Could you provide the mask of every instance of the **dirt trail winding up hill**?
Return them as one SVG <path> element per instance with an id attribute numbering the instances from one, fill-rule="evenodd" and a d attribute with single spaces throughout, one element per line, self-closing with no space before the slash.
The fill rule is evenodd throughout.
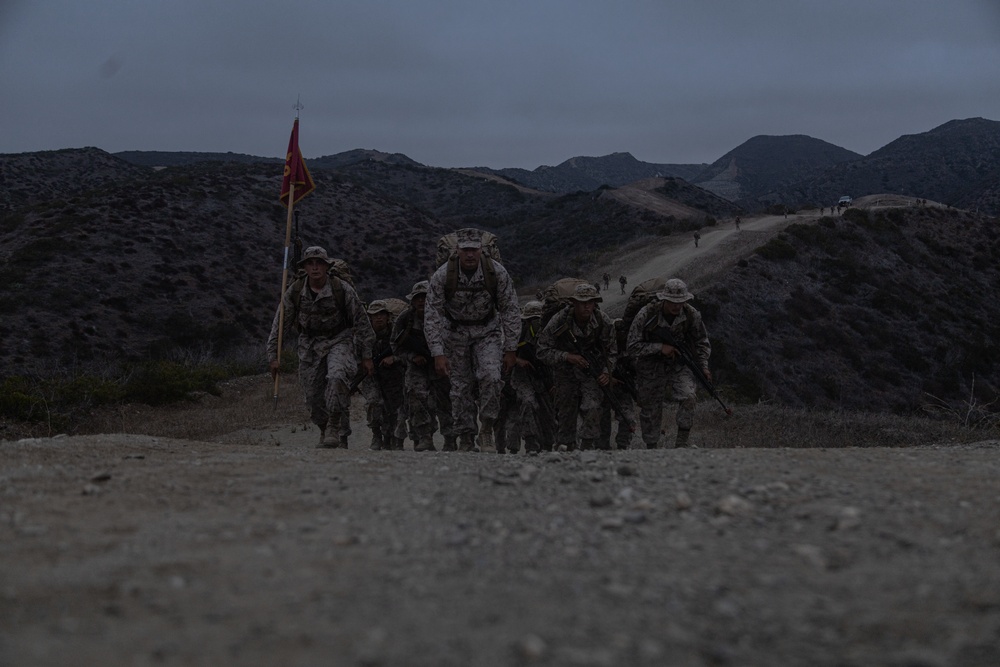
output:
<path id="1" fill-rule="evenodd" d="M 791 223 L 814 221 L 820 217 L 817 211 L 786 216 L 768 216 L 744 219 L 738 231 L 731 220 L 700 230 L 701 238 L 696 249 L 692 234 L 681 238 L 669 237 L 659 242 L 622 253 L 612 264 L 595 269 L 594 273 L 601 276 L 606 270 L 612 277 L 610 289 L 601 293 L 604 300 L 602 307 L 613 316 L 620 316 L 630 291 L 643 281 L 657 277 L 679 277 L 685 280 L 691 289 L 698 289 L 708 285 L 718 273 L 726 270 L 747 253 L 764 243 Z M 624 274 L 628 281 L 624 296 L 618 286 L 617 278 Z"/>

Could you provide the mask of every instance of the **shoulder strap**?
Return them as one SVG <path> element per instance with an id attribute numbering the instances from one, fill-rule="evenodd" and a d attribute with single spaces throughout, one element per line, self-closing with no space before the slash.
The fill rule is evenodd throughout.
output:
<path id="1" fill-rule="evenodd" d="M 457 289 L 458 279 L 458 255 L 453 253 L 447 260 L 447 265 L 444 289 L 445 300 L 450 301 L 453 297 Z"/>
<path id="2" fill-rule="evenodd" d="M 485 287 L 490 294 L 494 302 L 494 306 L 497 307 L 497 283 L 496 268 L 492 259 L 484 253 L 481 257 L 481 265 L 483 270 Z"/>

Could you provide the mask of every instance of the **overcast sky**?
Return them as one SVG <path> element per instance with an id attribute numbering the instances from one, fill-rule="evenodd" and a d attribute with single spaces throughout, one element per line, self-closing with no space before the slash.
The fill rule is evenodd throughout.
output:
<path id="1" fill-rule="evenodd" d="M 306 159 L 357 148 L 399 152 L 430 166 L 534 167 L 557 164 L 571 157 L 627 151 L 644 162 L 709 163 L 755 135 L 805 134 L 866 155 L 904 134 L 922 133 L 952 119 L 979 117 L 1000 121 L 1000 0 L 453 0 L 297 0 L 0 0 L 0 154 L 96 145 L 105 150 L 214 151 L 283 157 L 300 95 L 300 144 Z"/>

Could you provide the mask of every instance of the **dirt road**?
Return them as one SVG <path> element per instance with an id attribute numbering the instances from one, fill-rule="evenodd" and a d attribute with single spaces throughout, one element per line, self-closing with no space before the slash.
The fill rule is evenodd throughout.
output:
<path id="1" fill-rule="evenodd" d="M 635 286 L 654 277 L 682 277 L 693 290 L 710 281 L 714 274 L 727 268 L 742 253 L 748 253 L 785 227 L 792 223 L 813 221 L 820 217 L 818 212 L 805 212 L 787 216 L 764 216 L 743 221 L 738 231 L 732 221 L 726 221 L 715 227 L 702 228 L 698 248 L 694 246 L 693 236 L 667 237 L 659 242 L 646 245 L 639 249 L 619 255 L 614 263 L 593 272 L 601 276 L 606 270 L 612 277 L 610 289 L 602 291 L 602 307 L 614 316 L 621 315 L 628 295 Z M 622 295 L 617 280 L 622 274 L 627 277 L 626 294 Z"/>
<path id="2" fill-rule="evenodd" d="M 907 449 L 639 450 L 522 456 L 314 449 L 307 433 L 278 429 L 252 446 L 117 435 L 0 442 L 0 664 L 7 665 L 734 665 L 848 665 L 993 666 L 1000 663 L 1000 443 Z"/>

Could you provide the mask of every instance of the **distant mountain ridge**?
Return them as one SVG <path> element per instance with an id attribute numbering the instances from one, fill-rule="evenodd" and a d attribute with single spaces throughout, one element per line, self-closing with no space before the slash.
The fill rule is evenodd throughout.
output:
<path id="1" fill-rule="evenodd" d="M 752 138 L 731 151 L 694 177 L 692 182 L 703 188 L 752 210 L 767 204 L 783 203 L 777 191 L 788 184 L 799 182 L 819 175 L 836 165 L 862 159 L 861 155 L 826 142 L 803 135 L 773 136 L 760 135 Z"/>
<path id="2" fill-rule="evenodd" d="M 604 186 L 618 187 L 653 177 L 681 178 L 752 212 L 780 206 L 791 208 L 831 206 L 843 194 L 855 197 L 880 193 L 902 194 L 994 214 L 1000 211 L 1000 122 L 979 118 L 950 121 L 925 133 L 902 136 L 866 157 L 807 135 L 755 136 L 710 164 L 643 163 L 626 151 L 598 157 L 576 156 L 556 166 L 541 166 L 535 169 L 474 167 L 462 171 L 489 174 L 538 191 L 557 193 L 588 192 Z M 129 151 L 115 154 L 137 165 L 152 166 L 191 164 L 206 160 L 243 163 L 258 162 L 272 163 L 281 160 L 229 153 L 180 153 Z M 362 162 L 376 162 L 414 167 L 425 166 L 402 154 L 363 149 L 357 149 L 306 160 L 311 169 L 343 169 Z"/>
<path id="3" fill-rule="evenodd" d="M 641 162 L 627 152 L 618 152 L 600 157 L 588 157 L 582 156 L 571 158 L 555 166 L 541 166 L 533 170 L 513 168 L 494 169 L 476 166 L 475 170 L 502 176 L 534 189 L 552 192 L 568 192 L 593 190 L 604 185 L 616 187 L 651 177 L 678 177 L 689 180 L 703 169 L 706 165 L 684 164 L 661 164 Z"/>
<path id="4" fill-rule="evenodd" d="M 997 178 L 1000 167 L 1000 122 L 977 118 L 951 121 L 924 133 L 903 136 L 861 159 L 837 164 L 825 172 L 786 187 L 777 188 L 778 196 L 789 203 L 814 202 L 832 203 L 841 193 L 856 196 L 888 192 L 938 201 L 946 204 L 995 214 L 1000 213 L 1000 185 Z"/>

